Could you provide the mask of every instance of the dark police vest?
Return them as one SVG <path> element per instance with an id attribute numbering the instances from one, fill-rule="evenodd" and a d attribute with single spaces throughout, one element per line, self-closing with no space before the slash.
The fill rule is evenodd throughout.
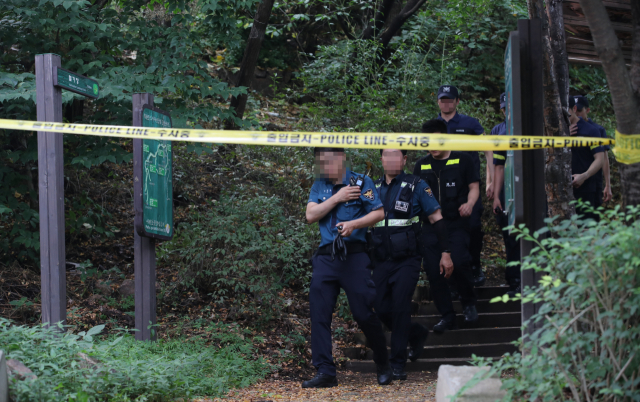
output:
<path id="1" fill-rule="evenodd" d="M 413 197 L 415 186 L 421 179 L 415 175 L 403 175 L 402 181 L 389 188 L 383 201 L 385 215 L 385 219 L 377 223 L 374 227 L 369 240 L 373 256 L 377 261 L 398 260 L 418 255 L 418 240 L 420 236 L 420 222 L 419 217 L 413 215 Z M 380 187 L 383 183 L 384 177 L 375 182 L 376 189 Z"/>
<path id="2" fill-rule="evenodd" d="M 434 159 L 429 155 L 422 163 L 420 169 L 420 178 L 426 181 L 434 192 L 437 200 L 441 207 L 441 212 L 443 216 L 447 221 L 449 228 L 465 227 L 468 223 L 468 218 L 462 218 L 459 213 L 458 208 L 463 204 L 467 202 L 469 190 L 459 158 L 456 152 L 452 152 L 444 167 L 440 172 L 439 177 L 430 166 Z"/>

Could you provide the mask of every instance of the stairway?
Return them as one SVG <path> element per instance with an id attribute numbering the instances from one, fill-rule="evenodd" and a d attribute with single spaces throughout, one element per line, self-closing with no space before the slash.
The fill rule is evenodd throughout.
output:
<path id="1" fill-rule="evenodd" d="M 415 362 L 407 362 L 406 371 L 414 371 L 437 370 L 441 364 L 460 365 L 466 365 L 473 354 L 484 357 L 499 357 L 508 352 L 515 353 L 516 347 L 511 343 L 521 337 L 521 307 L 520 302 L 496 303 L 489 303 L 492 298 L 503 295 L 508 289 L 507 287 L 477 287 L 478 302 L 476 306 L 479 314 L 479 321 L 472 325 L 465 325 L 462 313 L 462 307 L 459 301 L 454 301 L 454 308 L 457 314 L 458 325 L 460 329 L 439 334 L 434 333 L 431 329 L 441 318 L 433 302 L 426 301 L 428 295 L 424 292 L 417 291 L 414 297 L 414 311 L 411 322 L 418 322 L 430 329 L 424 352 L 421 358 Z M 362 333 L 357 333 L 356 340 L 362 346 L 343 348 L 344 355 L 350 359 L 347 363 L 347 369 L 357 372 L 375 372 L 376 368 L 372 358 L 372 351 L 365 347 L 366 339 Z M 387 344 L 390 339 L 390 332 L 386 332 Z"/>

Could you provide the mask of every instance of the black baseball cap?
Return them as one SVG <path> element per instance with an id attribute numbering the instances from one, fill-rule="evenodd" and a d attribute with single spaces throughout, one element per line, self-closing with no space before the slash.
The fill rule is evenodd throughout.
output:
<path id="1" fill-rule="evenodd" d="M 589 104 L 588 100 L 585 96 L 581 95 L 575 95 L 569 97 L 569 108 L 574 108 L 572 107 L 577 105 L 578 112 L 579 111 L 580 111 L 584 108 L 588 108 Z"/>
<path id="2" fill-rule="evenodd" d="M 437 99 L 446 98 L 450 99 L 454 99 L 459 98 L 459 96 L 458 91 L 456 87 L 452 85 L 441 85 L 438 90 Z"/>
<path id="3" fill-rule="evenodd" d="M 500 96 L 500 109 L 505 108 L 506 104 L 506 93 L 502 93 Z"/>

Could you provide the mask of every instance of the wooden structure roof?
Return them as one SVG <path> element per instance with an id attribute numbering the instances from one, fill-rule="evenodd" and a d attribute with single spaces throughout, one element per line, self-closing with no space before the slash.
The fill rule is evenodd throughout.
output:
<path id="1" fill-rule="evenodd" d="M 563 18 L 565 29 L 566 45 L 569 63 L 597 65 L 601 64 L 594 46 L 589 27 L 581 8 L 579 0 L 563 0 Z M 633 0 L 603 0 L 611 21 L 617 35 L 621 42 L 623 54 L 629 65 L 631 60 L 632 38 L 631 8 L 630 3 Z"/>

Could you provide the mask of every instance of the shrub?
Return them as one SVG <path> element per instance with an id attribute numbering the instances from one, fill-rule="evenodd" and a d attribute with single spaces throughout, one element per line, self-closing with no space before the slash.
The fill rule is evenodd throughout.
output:
<path id="1" fill-rule="evenodd" d="M 541 303 L 539 311 L 527 323 L 537 328 L 525 342 L 525 353 L 505 356 L 494 364 L 490 374 L 512 370 L 516 373 L 503 380 L 503 387 L 508 393 L 504 400 L 524 399 L 531 401 L 640 401 L 640 314 L 640 207 L 629 207 L 626 213 L 617 208 L 604 214 L 600 223 L 579 220 L 575 217 L 555 224 L 550 218 L 547 227 L 531 235 L 525 227 L 519 227 L 520 236 L 538 245 L 523 262 L 523 269 L 533 269 L 544 274 L 538 287 L 524 289 L 523 302 Z M 488 364 L 489 360 L 477 358 L 475 364 Z M 550 236 L 541 240 L 540 235 L 550 231 Z"/>
<path id="2" fill-rule="evenodd" d="M 7 320 L 0 317 L 0 343 L 10 359 L 18 359 L 33 371 L 37 380 L 10 381 L 10 395 L 15 402 L 30 401 L 167 400 L 182 397 L 209 396 L 223 396 L 230 387 L 247 386 L 261 378 L 270 370 L 262 360 L 251 360 L 254 349 L 251 343 L 238 336 L 231 338 L 227 335 L 228 328 L 219 328 L 212 334 L 223 339 L 225 347 L 207 346 L 203 340 L 191 339 L 160 340 L 156 342 L 138 342 L 130 335 L 108 338 L 102 341 L 96 338 L 104 326 L 102 325 L 76 335 L 71 333 L 54 335 L 53 330 L 40 327 L 14 326 Z M 101 361 L 97 368 L 83 368 L 77 353 L 84 353 Z"/>
<path id="3" fill-rule="evenodd" d="M 289 285 L 305 286 L 310 276 L 308 260 L 311 256 L 315 240 L 313 228 L 305 223 L 292 217 L 286 217 L 279 198 L 256 195 L 233 195 L 223 194 L 218 201 L 211 203 L 208 211 L 194 214 L 193 222 L 181 224 L 174 240 L 166 245 L 165 256 L 176 253 L 179 259 L 180 285 L 191 287 L 210 295 L 219 303 L 234 297 L 240 313 L 252 313 L 265 322 L 278 314 L 284 301 L 277 295 L 283 287 Z"/>

